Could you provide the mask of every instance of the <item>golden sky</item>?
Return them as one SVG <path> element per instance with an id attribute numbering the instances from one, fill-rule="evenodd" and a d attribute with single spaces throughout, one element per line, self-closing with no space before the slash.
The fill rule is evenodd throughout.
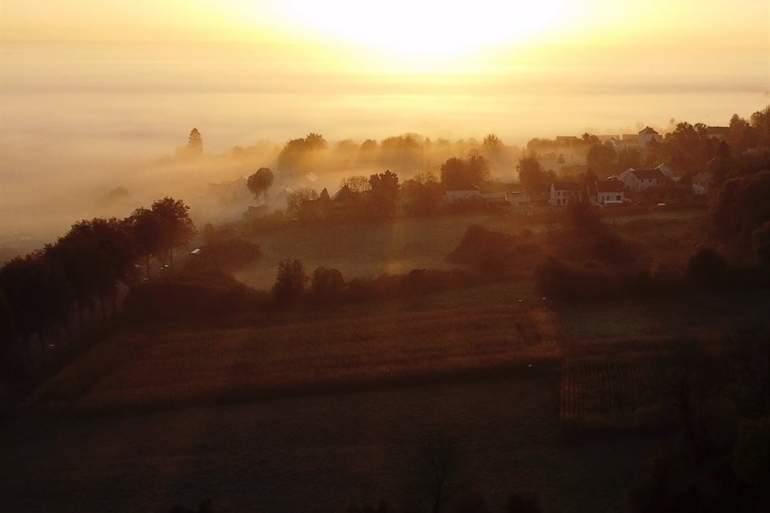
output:
<path id="1" fill-rule="evenodd" d="M 396 62 L 421 64 L 467 59 L 487 55 L 504 55 L 542 46 L 603 48 L 609 51 L 652 48 L 675 52 L 726 49 L 745 51 L 770 51 L 770 0 L 738 0 L 731 2 L 708 2 L 701 0 L 546 0 L 517 1 L 481 0 L 458 2 L 439 0 L 401 0 L 379 1 L 343 0 L 48 0 L 3 0 L 0 10 L 3 41 L 210 43 L 222 42 L 266 43 L 265 51 L 281 53 L 336 52 L 342 46 L 348 52 L 373 55 Z M 343 56 L 338 65 L 344 69 L 349 55 Z"/>

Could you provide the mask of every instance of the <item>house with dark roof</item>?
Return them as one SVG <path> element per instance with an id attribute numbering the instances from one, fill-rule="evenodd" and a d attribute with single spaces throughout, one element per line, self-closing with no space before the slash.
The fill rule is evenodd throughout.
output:
<path id="1" fill-rule="evenodd" d="M 445 199 L 450 202 L 461 200 L 481 199 L 482 197 L 481 189 L 475 185 L 470 185 L 463 188 L 447 188 L 445 191 Z"/>
<path id="2" fill-rule="evenodd" d="M 643 149 L 646 148 L 649 143 L 654 140 L 657 142 L 662 142 L 663 138 L 658 132 L 651 128 L 652 127 L 647 126 L 642 130 L 638 134 L 638 146 Z"/>

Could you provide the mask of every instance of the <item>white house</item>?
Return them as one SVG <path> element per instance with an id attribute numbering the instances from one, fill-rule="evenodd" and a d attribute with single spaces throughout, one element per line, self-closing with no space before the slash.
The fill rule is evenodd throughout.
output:
<path id="1" fill-rule="evenodd" d="M 551 186 L 550 197 L 548 204 L 554 206 L 566 205 L 571 201 L 573 201 L 578 198 L 583 189 L 582 184 L 577 182 L 552 182 Z"/>
<path id="2" fill-rule="evenodd" d="M 651 169 L 646 169 L 636 170 L 632 168 L 621 174 L 618 178 L 623 175 L 622 181 L 629 190 L 637 192 L 665 184 L 668 180 L 661 170 L 657 168 Z"/>
<path id="3" fill-rule="evenodd" d="M 622 204 L 625 199 L 625 186 L 624 182 L 616 180 L 602 180 L 594 183 L 589 186 L 590 197 L 595 204 L 603 205 Z"/>
<path id="4" fill-rule="evenodd" d="M 692 195 L 703 195 L 707 194 L 713 177 L 711 173 L 705 172 L 700 172 L 692 178 Z"/>
<path id="5" fill-rule="evenodd" d="M 508 192 L 505 199 L 507 200 L 512 207 L 519 207 L 523 205 L 527 205 L 531 203 L 531 197 L 527 194 L 523 192 Z"/>
<path id="6" fill-rule="evenodd" d="M 653 129 L 648 126 L 641 130 L 638 134 L 638 146 L 643 149 L 653 140 L 660 143 L 663 139 L 661 135 Z"/>

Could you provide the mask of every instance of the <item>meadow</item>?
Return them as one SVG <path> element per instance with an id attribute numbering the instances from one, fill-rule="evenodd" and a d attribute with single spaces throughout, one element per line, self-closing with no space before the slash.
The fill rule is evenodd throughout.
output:
<path id="1" fill-rule="evenodd" d="M 391 223 L 347 223 L 318 226 L 294 223 L 281 230 L 273 230 L 251 235 L 250 240 L 259 244 L 265 257 L 255 265 L 237 272 L 236 277 L 245 284 L 258 288 L 269 288 L 274 282 L 278 262 L 283 258 L 299 258 L 310 271 L 321 265 L 341 270 L 346 279 L 360 277 L 376 277 L 383 273 L 398 274 L 421 268 L 439 269 L 452 267 L 444 260 L 460 242 L 468 227 L 474 225 L 493 231 L 516 235 L 526 230 L 542 235 L 554 228 L 559 220 L 558 214 L 547 208 L 537 208 L 506 216 L 475 215 L 399 218 Z M 609 213 L 605 221 L 621 234 L 639 242 L 643 246 L 648 260 L 657 259 L 666 265 L 683 266 L 696 247 L 706 239 L 708 211 L 701 209 L 687 211 L 646 213 L 624 216 Z M 555 244 L 541 243 L 545 249 L 562 254 L 570 254 L 569 241 L 563 240 Z M 521 276 L 532 276 L 532 265 L 515 273 Z"/>
<path id="2" fill-rule="evenodd" d="M 481 280 L 476 286 L 374 301 L 331 305 L 303 303 L 290 308 L 256 311 L 247 316 L 124 324 L 41 385 L 27 399 L 22 414 L 2 427 L 0 480 L 8 484 L 0 494 L 9 511 L 45 510 L 55 505 L 62 511 L 161 511 L 176 503 L 196 504 L 209 497 L 224 511 L 343 511 L 367 498 L 387 497 L 398 508 L 411 456 L 423 435 L 439 432 L 454 439 L 464 451 L 473 485 L 498 512 L 510 491 L 534 492 L 546 511 L 624 511 L 627 491 L 646 467 L 646 461 L 661 438 L 672 434 L 671 412 L 655 392 L 656 365 L 681 335 L 692 335 L 713 343 L 726 329 L 763 320 L 770 305 L 770 295 L 760 292 L 566 303 L 539 295 L 526 266 L 497 280 Z M 320 264 L 341 269 L 346 278 L 445 266 L 444 257 L 455 248 L 470 224 L 516 236 L 529 229 L 542 250 L 570 256 L 553 227 L 524 218 L 470 216 L 399 220 L 390 225 L 289 226 L 286 231 L 254 235 L 266 257 L 239 278 L 270 286 L 278 255 L 302 259 L 309 270 Z M 614 230 L 633 241 L 646 265 L 680 266 L 705 237 L 705 211 L 669 212 L 608 219 Z M 90 488 L 73 494 L 85 482 Z"/>

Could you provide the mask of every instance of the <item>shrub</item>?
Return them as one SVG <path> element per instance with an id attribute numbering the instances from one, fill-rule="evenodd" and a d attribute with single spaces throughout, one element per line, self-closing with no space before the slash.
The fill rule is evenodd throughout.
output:
<path id="1" fill-rule="evenodd" d="M 522 242 L 519 237 L 499 232 L 490 231 L 476 225 L 470 225 L 459 244 L 446 258 L 448 262 L 467 266 L 485 273 L 499 273 L 506 272 L 514 268 L 520 257 L 535 255 L 541 251 L 538 244 L 532 241 L 527 236 L 527 241 Z"/>
<path id="2" fill-rule="evenodd" d="M 266 298 L 264 293 L 237 283 L 228 285 L 215 285 L 198 282 L 157 281 L 145 283 L 133 288 L 124 301 L 124 309 L 129 316 L 142 320 L 204 319 L 209 317 L 251 312 L 256 307 L 264 305 Z"/>
<path id="3" fill-rule="evenodd" d="M 716 290 L 723 289 L 728 283 L 728 266 L 724 259 L 715 251 L 709 248 L 701 248 L 689 259 L 688 266 L 688 276 L 692 283 L 697 288 L 701 288 L 711 290 Z"/>
<path id="4" fill-rule="evenodd" d="M 315 269 L 311 278 L 311 294 L 314 301 L 319 302 L 328 302 L 335 303 L 340 301 L 345 287 L 345 281 L 340 271 L 334 268 L 330 269 L 322 266 Z"/>
<path id="5" fill-rule="evenodd" d="M 276 282 L 273 288 L 274 299 L 281 304 L 293 304 L 299 302 L 305 295 L 306 284 L 309 280 L 303 264 L 299 259 L 284 259 L 279 262 L 277 274 Z"/>

